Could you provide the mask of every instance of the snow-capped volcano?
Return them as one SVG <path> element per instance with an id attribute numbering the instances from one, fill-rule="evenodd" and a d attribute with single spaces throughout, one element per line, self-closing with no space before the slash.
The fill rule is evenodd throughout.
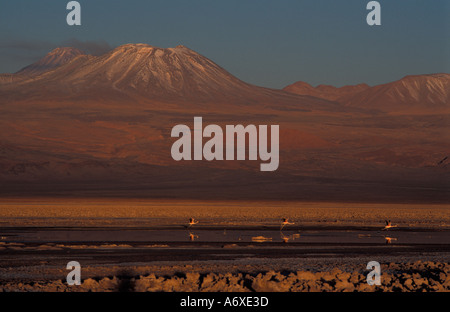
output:
<path id="1" fill-rule="evenodd" d="M 125 44 L 99 56 L 82 54 L 80 50 L 63 48 L 52 51 L 41 60 L 16 74 L 0 75 L 0 90 L 4 96 L 16 100 L 26 100 L 32 98 L 36 100 L 55 100 L 63 103 L 62 99 L 76 101 L 78 106 L 83 101 L 92 100 L 106 102 L 120 102 L 121 106 L 126 107 L 125 103 L 130 100 L 134 103 L 145 102 L 154 105 L 161 102 L 170 103 L 178 107 L 202 105 L 207 102 L 222 103 L 223 107 L 231 105 L 246 106 L 251 104 L 268 105 L 277 109 L 332 110 L 341 110 L 335 103 L 313 98 L 300 96 L 279 90 L 255 86 L 240 80 L 206 57 L 182 45 L 171 48 L 160 48 L 145 44 Z"/>
<path id="2" fill-rule="evenodd" d="M 130 88 L 151 93 L 180 93 L 186 95 L 193 92 L 207 93 L 212 91 L 216 92 L 233 88 L 246 88 L 247 85 L 207 58 L 183 46 L 178 46 L 174 48 L 159 48 L 144 44 L 128 44 L 117 48 L 109 53 L 97 58 L 89 60 L 84 66 L 88 71 L 81 70 L 71 78 L 75 81 L 82 77 L 88 78 L 94 75 L 100 75 L 107 81 L 111 81 L 115 87 L 126 89 Z"/>
<path id="3" fill-rule="evenodd" d="M 72 93 L 93 92 L 108 89 L 129 94 L 161 99 L 179 98 L 192 99 L 246 96 L 255 92 L 264 92 L 264 88 L 249 85 L 235 77 L 209 59 L 186 47 L 180 46 L 173 48 L 159 48 L 144 44 L 126 44 L 100 56 L 84 55 L 78 50 L 70 50 L 59 53 L 55 50 L 38 62 L 23 69 L 20 74 L 35 74 L 33 78 L 23 82 L 23 89 L 40 89 L 44 83 L 46 89 L 64 90 L 68 94 Z M 61 65 L 50 72 L 48 68 L 57 67 L 57 63 Z M 40 70 L 41 75 L 36 77 Z"/>

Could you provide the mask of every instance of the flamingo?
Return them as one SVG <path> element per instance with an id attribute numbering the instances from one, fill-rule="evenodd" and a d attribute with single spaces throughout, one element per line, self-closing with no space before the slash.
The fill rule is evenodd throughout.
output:
<path id="1" fill-rule="evenodd" d="M 190 228 L 191 226 L 196 224 L 198 223 L 200 223 L 193 218 L 190 218 L 189 221 L 189 223 L 187 227 Z"/>
<path id="2" fill-rule="evenodd" d="M 387 230 L 391 228 L 397 227 L 397 225 L 392 225 L 391 221 L 389 220 L 384 221 L 386 222 L 386 224 L 384 228 L 381 230 Z"/>
<path id="3" fill-rule="evenodd" d="M 281 222 L 280 232 L 284 227 L 286 225 L 290 225 L 295 224 L 290 222 L 289 223 L 288 218 L 282 218 L 282 224 Z"/>

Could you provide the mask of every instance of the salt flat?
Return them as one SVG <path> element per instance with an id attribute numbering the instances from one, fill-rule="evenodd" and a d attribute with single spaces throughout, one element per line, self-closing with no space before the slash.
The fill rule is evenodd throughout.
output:
<path id="1" fill-rule="evenodd" d="M 187 224 L 190 217 L 194 217 L 200 221 L 200 225 L 257 225 L 274 226 L 279 225 L 282 217 L 287 217 L 297 225 L 384 226 L 384 221 L 388 219 L 404 228 L 411 226 L 433 228 L 450 228 L 450 204 L 440 204 L 356 203 L 304 202 L 292 201 L 220 201 L 216 200 L 204 201 L 196 200 L 118 199 L 57 199 L 38 198 L 32 199 L 10 198 L 0 200 L 0 227 L 21 226 L 93 226 L 97 227 L 108 226 L 133 226 L 182 225 Z"/>

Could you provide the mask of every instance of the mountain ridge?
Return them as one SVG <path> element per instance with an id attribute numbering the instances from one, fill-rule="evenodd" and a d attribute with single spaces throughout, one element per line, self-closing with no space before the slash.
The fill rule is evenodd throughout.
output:
<path id="1" fill-rule="evenodd" d="M 446 110 L 450 110 L 450 74 L 442 73 L 434 74 L 408 75 L 398 80 L 391 82 L 370 87 L 365 84 L 360 84 L 352 86 L 346 86 L 339 88 L 321 85 L 314 87 L 304 82 L 299 81 L 284 88 L 285 91 L 301 95 L 309 95 L 335 101 L 349 107 L 357 107 L 392 112 L 412 110 L 416 111 L 432 109 Z"/>
<path id="2" fill-rule="evenodd" d="M 21 75 L 36 76 L 70 62 L 75 58 L 82 55 L 86 55 L 80 50 L 72 47 L 57 47 L 42 58 L 36 62 L 27 66 L 15 73 Z"/>
<path id="3" fill-rule="evenodd" d="M 357 106 L 367 108 L 371 107 L 386 111 L 414 111 L 431 110 L 434 112 L 450 109 L 450 74 L 440 73 L 435 74 L 413 75 L 406 76 L 394 82 L 378 85 L 349 97 L 342 98 L 341 101 L 348 106 Z"/>
<path id="4" fill-rule="evenodd" d="M 19 100 L 32 97 L 58 98 L 62 97 L 78 99 L 87 95 L 94 97 L 113 101 L 117 98 L 129 97 L 141 101 L 159 101 L 175 103 L 188 102 L 206 103 L 212 101 L 226 103 L 235 103 L 241 105 L 250 105 L 254 103 L 270 103 L 277 109 L 272 103 L 277 102 L 290 103 L 283 106 L 295 107 L 298 103 L 302 103 L 302 109 L 322 108 L 332 110 L 340 109 L 336 104 L 318 99 L 306 98 L 279 90 L 256 86 L 243 81 L 231 74 L 213 61 L 182 45 L 171 48 L 160 48 L 145 44 L 124 44 L 100 56 L 93 56 L 80 53 L 58 66 L 35 75 L 14 74 L 0 76 L 0 90 Z M 42 60 L 37 62 L 46 64 L 51 55 L 47 54 Z M 19 87 L 21 92 L 16 92 Z M 42 90 L 46 91 L 45 95 Z"/>
<path id="5" fill-rule="evenodd" d="M 211 60 L 182 45 L 171 48 L 161 48 L 142 43 L 132 43 L 119 46 L 100 56 L 94 56 L 86 54 L 76 48 L 62 47 L 54 49 L 38 61 L 25 67 L 16 73 L 0 75 L 0 84 L 14 89 L 15 82 L 20 85 L 24 95 L 37 94 L 44 86 L 48 90 L 54 88 L 59 95 L 63 92 L 69 95 L 75 93 L 91 93 L 95 90 L 111 90 L 110 94 L 123 93 L 135 95 L 140 94 L 144 97 L 159 100 L 193 100 L 202 101 L 221 98 L 225 100 L 237 101 L 251 96 L 249 101 L 265 101 L 267 97 L 289 98 L 289 94 L 316 98 L 341 104 L 340 109 L 347 107 L 386 111 L 402 111 L 412 108 L 417 110 L 435 107 L 446 109 L 450 100 L 450 75 L 444 73 L 406 76 L 399 80 L 370 87 L 365 83 L 340 87 L 325 85 L 312 86 L 305 82 L 298 81 L 280 90 L 261 87 L 247 83 L 234 76 Z M 324 104 L 317 101 L 317 106 Z"/>
<path id="6" fill-rule="evenodd" d="M 294 83 L 283 88 L 283 90 L 289 92 L 301 95 L 306 95 L 313 96 L 321 98 L 328 100 L 335 101 L 341 97 L 347 94 L 351 94 L 370 88 L 367 84 L 363 83 L 359 84 L 340 87 L 336 87 L 329 85 L 324 85 L 322 84 L 314 87 L 307 83 L 302 81 L 298 81 Z"/>

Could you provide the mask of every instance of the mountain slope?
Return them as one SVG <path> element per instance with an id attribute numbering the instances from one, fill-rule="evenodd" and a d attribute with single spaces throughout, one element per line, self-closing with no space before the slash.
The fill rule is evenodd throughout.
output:
<path id="1" fill-rule="evenodd" d="M 432 74 L 428 75 L 421 75 L 407 76 L 397 81 L 376 86 L 351 96 L 346 96 L 338 100 L 348 106 L 361 107 L 392 112 L 399 111 L 414 111 L 418 112 L 425 111 L 432 111 L 437 112 L 450 109 L 450 74 Z"/>
<path id="2" fill-rule="evenodd" d="M 46 96 L 51 96 L 50 92 L 54 92 L 67 95 L 104 92 L 100 96 L 108 97 L 112 93 L 120 92 L 134 95 L 141 95 L 147 98 L 160 99 L 195 99 L 245 96 L 247 97 L 256 91 L 262 92 L 263 88 L 252 86 L 238 79 L 207 58 L 183 46 L 165 49 L 153 47 L 146 44 L 128 44 L 119 47 L 101 56 L 82 55 L 76 52 L 68 51 L 57 58 L 55 53 L 51 53 L 38 62 L 23 69 L 18 75 L 38 73 L 40 70 L 42 75 L 23 81 L 19 87 L 24 95 L 39 94 L 41 89 L 46 88 Z M 50 67 L 55 69 L 42 73 L 41 71 Z"/>
<path id="3" fill-rule="evenodd" d="M 427 75 L 421 75 L 407 76 L 397 81 L 371 87 L 365 84 L 338 88 L 331 86 L 320 85 L 315 87 L 300 81 L 286 87 L 282 90 L 296 94 L 312 96 L 329 100 L 336 101 L 346 106 L 389 112 L 438 112 L 450 110 L 450 74 L 431 74 Z"/>
<path id="4" fill-rule="evenodd" d="M 25 67 L 16 73 L 20 75 L 34 76 L 39 75 L 46 72 L 68 63 L 78 56 L 84 55 L 83 52 L 75 48 L 67 47 L 60 47 L 55 49 L 48 53 L 45 57 L 34 63 Z"/>

